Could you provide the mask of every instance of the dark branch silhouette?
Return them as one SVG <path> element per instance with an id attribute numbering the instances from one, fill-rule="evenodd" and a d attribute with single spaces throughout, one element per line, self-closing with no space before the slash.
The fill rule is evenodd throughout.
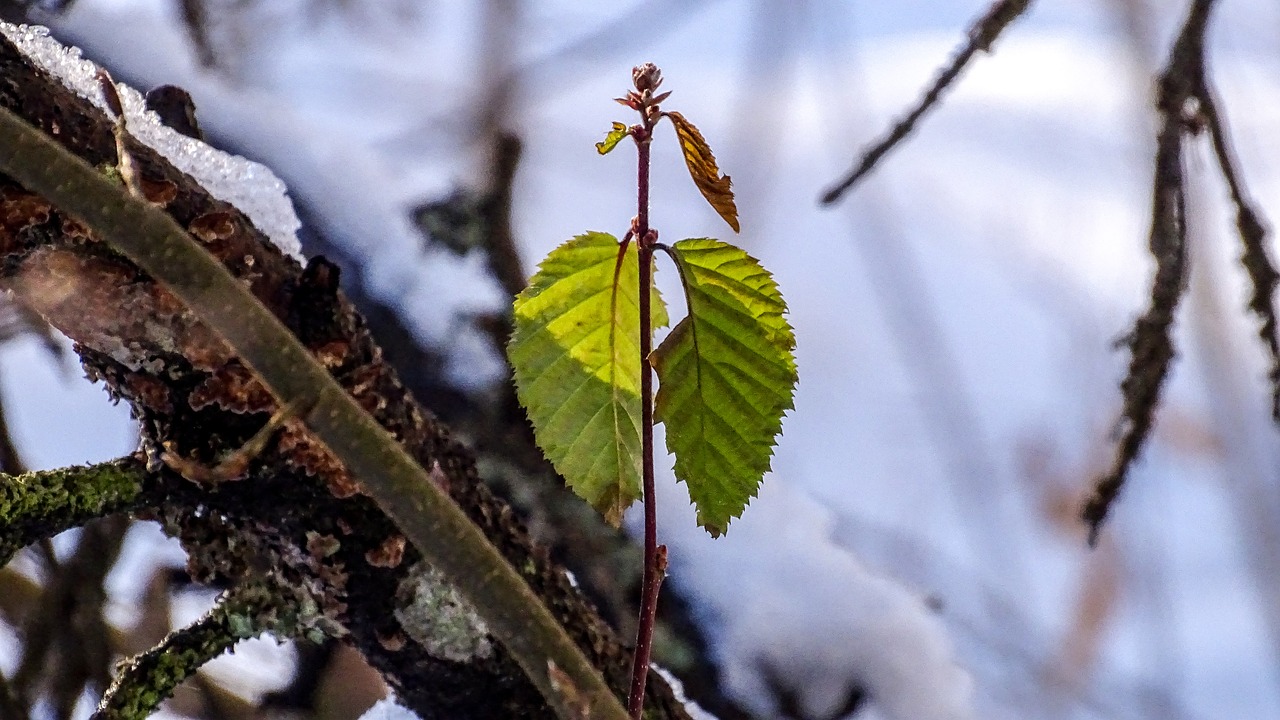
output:
<path id="1" fill-rule="evenodd" d="M 1098 480 L 1080 515 L 1088 525 L 1090 546 L 1096 544 L 1101 526 L 1124 484 L 1129 471 L 1149 435 L 1162 388 L 1175 353 L 1171 332 L 1176 308 L 1186 286 L 1186 232 L 1184 158 L 1184 140 L 1199 131 L 1198 102 L 1204 88 L 1204 43 L 1213 0 L 1195 0 L 1160 77 L 1156 105 L 1162 122 L 1157 134 L 1149 249 L 1157 264 L 1149 308 L 1123 342 L 1132 352 L 1128 373 L 1121 386 L 1124 401 L 1118 448 L 1110 471 Z"/>
<path id="2" fill-rule="evenodd" d="M 833 204 L 878 165 L 881 159 L 910 135 L 921 118 L 937 105 L 942 95 L 955 81 L 979 51 L 989 52 L 994 43 L 1007 27 L 1029 8 L 1032 0 L 999 0 L 971 26 L 968 39 L 943 69 L 916 105 L 882 138 L 866 148 L 852 171 L 822 196 L 821 203 L 825 205 Z"/>
<path id="3" fill-rule="evenodd" d="M 1272 363 L 1267 376 L 1272 384 L 1272 417 L 1280 423 L 1280 331 L 1273 302 L 1273 295 L 1280 277 L 1267 251 L 1267 227 L 1250 197 L 1236 168 L 1225 122 L 1219 110 L 1215 93 L 1207 78 L 1202 77 L 1199 92 L 1200 110 L 1212 143 L 1213 150 L 1236 210 L 1236 228 L 1243 247 L 1241 262 L 1253 285 L 1248 307 L 1260 318 L 1259 337 L 1267 347 Z"/>

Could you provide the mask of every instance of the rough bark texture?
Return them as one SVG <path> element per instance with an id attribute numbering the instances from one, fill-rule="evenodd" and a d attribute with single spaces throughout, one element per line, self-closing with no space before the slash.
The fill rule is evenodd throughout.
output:
<path id="1" fill-rule="evenodd" d="M 315 603 L 322 626 L 342 632 L 388 680 L 405 703 L 425 718 L 543 718 L 552 713 L 503 649 L 460 662 L 432 655 L 402 629 L 394 611 L 406 601 L 398 589 L 418 555 L 339 464 L 295 423 L 289 424 L 239 480 L 204 486 L 183 479 L 154 463 L 162 449 L 210 466 L 238 447 L 266 422 L 274 408 L 270 396 L 221 341 L 160 286 L 43 199 L 0 176 L 0 282 L 73 340 L 86 372 L 134 408 L 156 477 L 154 515 L 187 546 L 191 575 L 205 581 L 237 583 L 267 575 L 295 590 L 299 599 Z M 531 540 L 518 519 L 477 477 L 473 456 L 406 391 L 373 342 L 362 320 L 339 291 L 337 267 L 317 258 L 304 269 L 278 251 L 236 209 L 216 200 L 148 147 L 130 146 L 150 200 L 159 204 L 229 267 L 328 366 L 336 379 L 428 468 L 437 463 L 447 491 L 521 573 L 615 688 L 625 689 L 629 653 L 560 569 Z M 94 165 L 116 165 L 111 121 L 95 108 L 34 67 L 6 40 L 0 36 L 0 102 Z M 650 717 L 687 718 L 665 683 L 656 677 L 649 692 Z"/>

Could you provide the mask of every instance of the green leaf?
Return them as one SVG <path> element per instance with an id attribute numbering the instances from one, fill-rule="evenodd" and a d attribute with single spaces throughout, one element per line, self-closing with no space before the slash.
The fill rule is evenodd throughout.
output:
<path id="1" fill-rule="evenodd" d="M 558 247 L 542 262 L 529 287 L 515 299 L 515 328 L 507 351 L 514 370 L 518 398 L 529 414 L 539 447 L 572 488 L 616 526 L 626 508 L 640 496 L 641 445 L 639 279 L 636 243 L 629 243 L 623 256 L 617 239 L 605 233 L 586 233 Z M 652 290 L 652 327 L 664 327 L 668 322 L 664 305 L 656 290 Z"/>
<path id="2" fill-rule="evenodd" d="M 608 133 L 604 141 L 598 142 L 595 146 L 599 154 L 604 155 L 613 150 L 623 139 L 629 135 L 630 130 L 625 124 L 618 122 L 612 122 L 612 128 Z"/>
<path id="3" fill-rule="evenodd" d="M 676 456 L 675 477 L 687 484 L 700 522 L 714 537 L 724 532 L 731 519 L 739 516 L 751 498 L 755 496 L 764 473 L 769 470 L 774 443 L 785 411 L 791 409 L 797 373 L 794 357 L 795 335 L 784 317 L 786 306 L 773 279 L 759 262 L 740 249 L 714 239 L 684 239 L 671 249 L 685 287 L 689 312 L 652 355 L 659 382 L 654 418 L 665 425 L 667 448 Z"/>

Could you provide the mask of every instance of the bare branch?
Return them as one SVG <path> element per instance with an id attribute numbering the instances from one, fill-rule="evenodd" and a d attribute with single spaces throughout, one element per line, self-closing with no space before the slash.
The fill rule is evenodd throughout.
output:
<path id="1" fill-rule="evenodd" d="M 1258 333 L 1272 358 L 1268 377 L 1272 384 L 1272 417 L 1280 423 L 1280 329 L 1272 299 L 1280 277 L 1267 252 L 1267 227 L 1250 198 L 1236 167 L 1225 121 L 1218 108 L 1215 92 L 1203 75 L 1197 95 L 1200 103 L 1200 115 L 1205 121 L 1214 152 L 1236 210 L 1236 228 L 1243 247 L 1241 262 L 1253 285 L 1248 307 L 1262 320 Z"/>
<path id="2" fill-rule="evenodd" d="M 883 157 L 911 134 L 919 120 L 938 103 L 942 95 L 960 75 L 978 51 L 989 52 L 994 43 L 1007 27 L 1028 9 L 1032 0 L 998 0 L 972 25 L 966 42 L 939 73 L 933 83 L 914 107 L 883 137 L 866 148 L 852 171 L 822 196 L 821 203 L 825 205 L 833 204 L 876 167 Z"/>
<path id="3" fill-rule="evenodd" d="M 1125 341 L 1132 353 L 1128 373 L 1121 386 L 1124 403 L 1119 444 L 1111 470 L 1098 480 L 1080 515 L 1088 525 L 1090 546 L 1096 544 L 1102 524 L 1126 480 L 1127 474 L 1151 431 L 1155 409 L 1175 351 L 1171 334 L 1175 311 L 1186 284 L 1186 239 L 1183 140 L 1197 130 L 1194 114 L 1204 78 L 1204 42 L 1213 0 L 1195 0 L 1159 80 L 1157 107 L 1162 122 L 1157 134 L 1149 249 L 1157 264 L 1148 311 L 1139 319 Z"/>
<path id="4" fill-rule="evenodd" d="M 13 679 L 18 696 L 29 710 L 33 707 L 37 690 L 42 687 L 56 717 L 71 717 L 84 691 L 98 692 L 109 683 L 113 658 L 111 631 L 104 615 L 107 595 L 104 585 L 107 574 L 114 566 L 131 520 L 123 514 L 87 523 L 80 535 L 74 553 L 52 569 L 21 629 L 24 640 L 21 659 Z"/>

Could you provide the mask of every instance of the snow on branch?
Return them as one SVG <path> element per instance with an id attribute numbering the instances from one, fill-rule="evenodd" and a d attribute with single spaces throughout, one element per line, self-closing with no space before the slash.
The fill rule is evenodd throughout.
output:
<path id="1" fill-rule="evenodd" d="M 299 261 L 303 260 L 297 234 L 300 224 L 283 182 L 265 166 L 224 152 L 178 132 L 162 123 L 159 117 L 147 108 L 145 99 L 139 92 L 123 84 L 117 84 L 130 134 L 165 157 L 176 168 L 189 175 L 211 195 L 238 208 L 281 249 Z M 103 110 L 108 109 L 97 80 L 99 66 L 81 56 L 79 48 L 64 46 L 50 36 L 48 29 L 40 26 L 18 25 L 0 22 L 0 32 L 17 46 L 25 56 L 54 76 L 68 88 Z"/>

